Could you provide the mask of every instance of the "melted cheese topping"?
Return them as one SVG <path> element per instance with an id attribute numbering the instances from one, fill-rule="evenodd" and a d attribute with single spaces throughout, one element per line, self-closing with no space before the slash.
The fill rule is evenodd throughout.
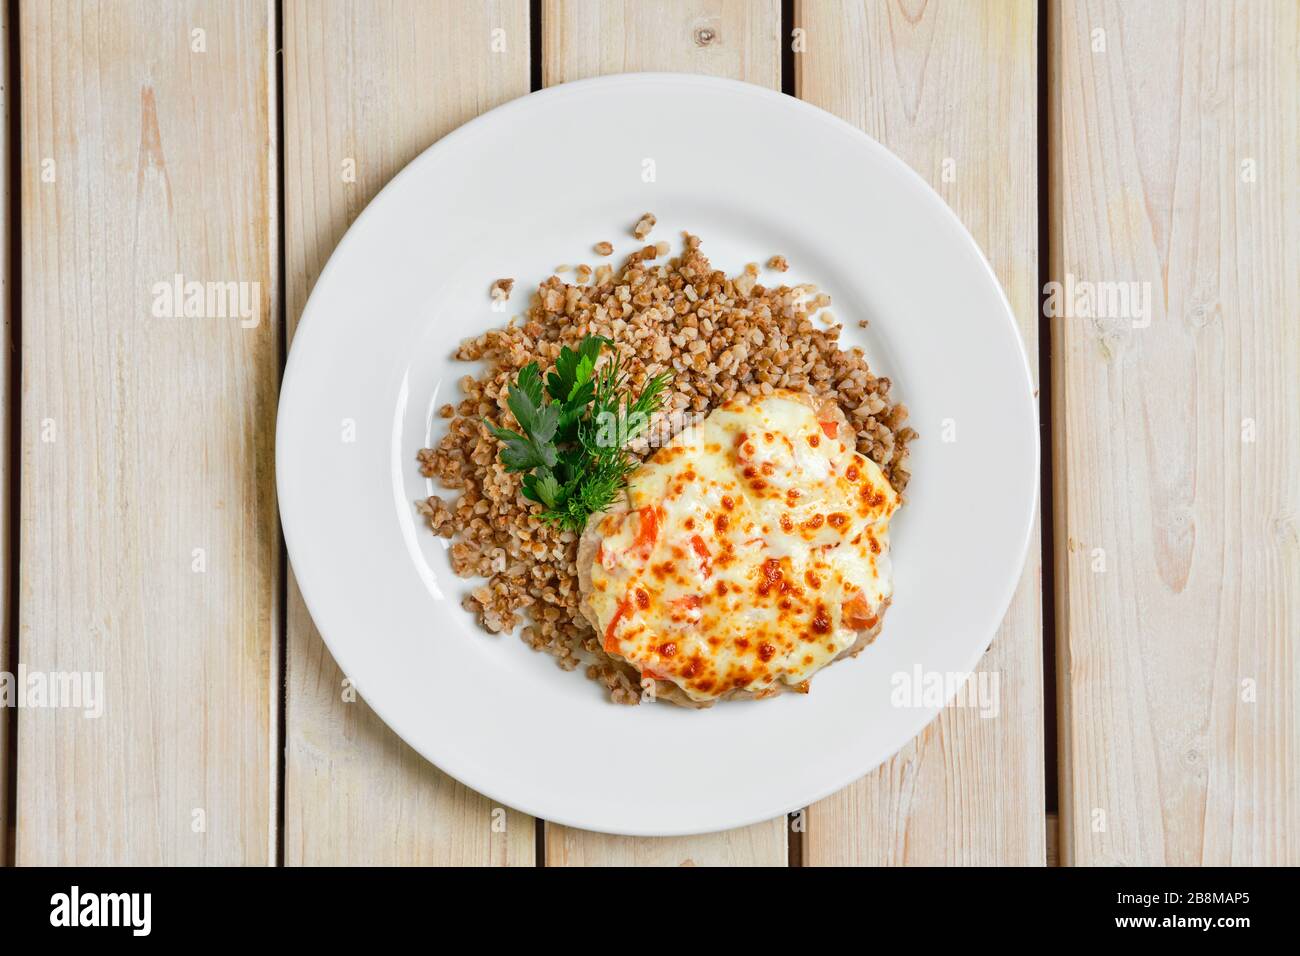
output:
<path id="1" fill-rule="evenodd" d="M 875 463 L 853 451 L 851 436 L 834 434 L 843 426 L 821 422 L 808 402 L 792 393 L 779 392 L 750 403 L 732 402 L 714 411 L 704 422 L 677 435 L 634 474 L 628 488 L 632 511 L 595 518 L 602 539 L 592 569 L 590 600 L 606 651 L 627 660 L 645 676 L 674 682 L 694 701 L 710 701 L 738 688 L 763 696 L 780 681 L 806 692 L 809 677 L 856 641 L 859 629 L 875 628 L 882 605 L 892 592 L 887 525 L 900 500 Z"/>

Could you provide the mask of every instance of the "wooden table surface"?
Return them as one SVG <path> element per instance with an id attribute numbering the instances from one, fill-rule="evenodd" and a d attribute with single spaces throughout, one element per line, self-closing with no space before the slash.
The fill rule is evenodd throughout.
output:
<path id="1" fill-rule="evenodd" d="M 0 806 L 9 863 L 406 864 L 1300 864 L 1300 245 L 1297 2 L 935 0 L 507 0 L 113 0 L 20 0 L 4 17 L 4 249 L 5 387 L 3 670 L 104 672 L 109 704 L 99 720 L 56 707 L 0 711 L 0 779 L 12 781 Z M 1042 548 L 1031 553 L 1016 598 L 979 670 L 999 675 L 999 716 L 951 707 L 899 754 L 861 781 L 797 814 L 735 831 L 691 838 L 629 839 L 571 830 L 498 807 L 424 763 L 347 690 L 301 601 L 279 535 L 273 466 L 277 390 L 287 347 L 313 282 L 347 226 L 382 186 L 421 150 L 473 116 L 544 85 L 629 70 L 700 71 L 785 90 L 864 128 L 928 179 L 982 245 L 1011 301 L 1039 376 L 1043 443 Z M 151 314 L 155 284 L 175 277 L 258 284 L 253 321 L 162 319 Z M 1142 291 L 1118 317 L 1078 293 L 1132 282 Z"/>

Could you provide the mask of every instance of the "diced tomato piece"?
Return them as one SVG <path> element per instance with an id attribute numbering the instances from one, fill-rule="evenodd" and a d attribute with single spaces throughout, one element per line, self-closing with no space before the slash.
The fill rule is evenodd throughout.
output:
<path id="1" fill-rule="evenodd" d="M 706 543 L 700 535 L 694 535 L 691 539 L 692 547 L 700 558 L 704 577 L 707 578 L 711 575 L 711 556 Z"/>
<path id="2" fill-rule="evenodd" d="M 662 509 L 657 506 L 640 508 L 637 513 L 639 521 L 635 546 L 647 556 L 653 549 L 659 533 L 659 527 L 662 516 Z"/>
<path id="3" fill-rule="evenodd" d="M 604 648 L 608 653 L 617 650 L 617 641 L 615 633 L 620 622 L 631 610 L 631 600 L 624 599 L 618 606 L 607 627 L 604 643 Z"/>
<path id="4" fill-rule="evenodd" d="M 843 622 L 846 627 L 857 629 L 868 629 L 875 626 L 878 619 L 862 591 L 857 591 L 843 606 Z"/>
<path id="5" fill-rule="evenodd" d="M 833 439 L 836 437 L 837 433 L 838 423 L 834 421 L 822 421 L 820 424 L 827 437 Z"/>
<path id="6" fill-rule="evenodd" d="M 693 594 L 675 599 L 669 603 L 672 621 L 679 626 L 693 624 L 699 621 L 701 614 L 699 609 L 703 603 L 700 595 Z"/>

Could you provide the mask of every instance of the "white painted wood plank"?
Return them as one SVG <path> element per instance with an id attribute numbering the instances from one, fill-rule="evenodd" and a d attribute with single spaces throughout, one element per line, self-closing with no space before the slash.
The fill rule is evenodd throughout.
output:
<path id="1" fill-rule="evenodd" d="M 319 3 L 289 0 L 285 4 L 285 248 L 288 323 L 294 327 L 320 270 L 350 222 L 387 181 L 429 144 L 481 112 L 529 91 L 529 33 L 527 0 L 477 4 L 448 0 Z M 534 821 L 472 792 L 425 761 L 381 722 L 360 697 L 344 693 L 344 677 L 325 647 L 291 578 L 287 653 L 285 862 L 297 865 L 533 865 L 535 854 Z M 493 52 L 493 30 L 503 30 L 504 51 Z"/>
<path id="2" fill-rule="evenodd" d="M 24 708 L 18 718 L 17 859 L 22 864 L 264 864 L 274 862 L 276 838 L 279 538 L 272 465 L 278 369 L 274 11 L 269 2 L 28 2 L 21 3 L 22 335 L 20 665 L 39 675 L 84 672 L 103 675 L 103 715 L 91 720 L 73 708 Z M 165 295 L 178 275 L 183 282 L 233 284 L 234 301 L 204 301 L 201 316 L 171 317 Z"/>
<path id="3" fill-rule="evenodd" d="M 1092 2 L 1052 3 L 1051 276 L 1061 283 L 1138 283 L 1129 307 L 1086 309 L 1079 298 L 1053 320 L 1060 694 L 1062 863 L 1078 865 L 1297 864 L 1300 860 L 1300 688 L 1296 651 L 1300 633 L 1300 212 L 1297 57 L 1300 7 L 1288 0 L 1241 3 L 1163 2 L 1139 4 Z"/>

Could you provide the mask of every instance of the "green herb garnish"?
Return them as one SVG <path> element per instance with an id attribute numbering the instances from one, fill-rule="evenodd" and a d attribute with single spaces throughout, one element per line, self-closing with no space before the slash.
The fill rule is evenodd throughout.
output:
<path id="1" fill-rule="evenodd" d="M 516 382 L 509 386 L 507 403 L 523 433 L 485 423 L 503 444 L 499 458 L 509 472 L 527 472 L 522 481 L 523 496 L 544 506 L 540 518 L 579 533 L 590 515 L 607 509 L 639 464 L 626 450 L 627 443 L 643 431 L 658 408 L 672 376 L 666 372 L 651 378 L 634 398 L 627 389 L 627 377 L 617 356 L 597 371 L 596 366 L 602 347 L 613 343 L 603 337 L 587 335 L 575 350 L 563 347 L 552 371 L 543 379 L 537 363 L 530 363 L 520 370 Z"/>

